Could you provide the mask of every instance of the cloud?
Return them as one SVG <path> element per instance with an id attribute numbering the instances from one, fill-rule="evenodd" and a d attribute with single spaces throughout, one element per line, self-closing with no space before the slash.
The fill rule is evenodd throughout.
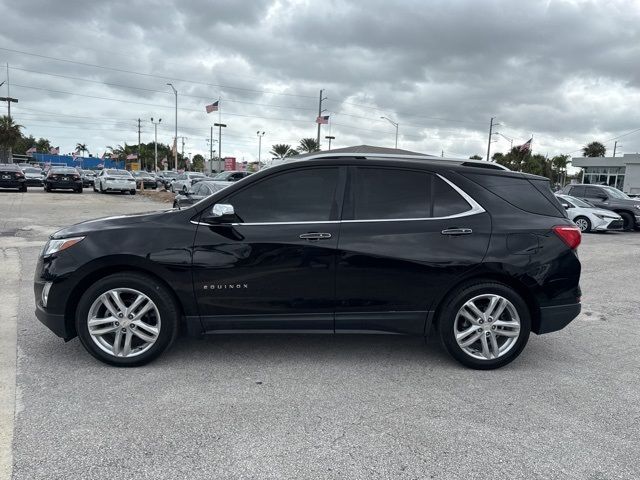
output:
<path id="1" fill-rule="evenodd" d="M 380 116 L 388 116 L 399 122 L 401 148 L 459 156 L 485 153 L 490 116 L 501 124 L 497 131 L 519 143 L 534 135 L 534 148 L 551 155 L 576 150 L 591 140 L 605 140 L 639 127 L 640 71 L 636 66 L 640 53 L 640 6 L 631 0 L 611 2 L 475 0 L 368 2 L 276 0 L 233 2 L 204 0 L 187 2 L 169 1 L 53 2 L 0 0 L 0 15 L 4 20 L 0 39 L 0 61 L 9 63 L 13 95 L 21 100 L 13 112 L 30 134 L 49 137 L 66 152 L 77 142 L 89 143 L 96 152 L 111 144 L 137 142 L 136 118 L 143 118 L 143 139 L 149 141 L 153 132 L 149 117 L 163 118 L 159 139 L 168 144 L 173 131 L 174 96 L 166 83 L 170 80 L 179 91 L 179 135 L 187 137 L 187 152 L 206 153 L 209 128 L 218 116 L 204 114 L 204 105 L 221 96 L 223 120 L 227 123 L 222 153 L 251 160 L 257 153 L 257 130 L 267 131 L 262 143 L 297 143 L 301 137 L 315 136 L 318 95 L 323 88 L 335 147 L 362 143 L 392 146 L 395 130 Z M 629 153 L 640 150 L 639 134 L 625 137 L 618 149 Z M 491 151 L 506 151 L 509 141 L 499 136 Z"/>

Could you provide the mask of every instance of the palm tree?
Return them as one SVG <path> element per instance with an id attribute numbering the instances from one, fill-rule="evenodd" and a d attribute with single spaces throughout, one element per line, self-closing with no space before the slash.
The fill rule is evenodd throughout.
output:
<path id="1" fill-rule="evenodd" d="M 309 153 L 319 151 L 320 149 L 318 142 L 313 138 L 304 138 L 300 140 L 300 143 L 296 151 L 302 153 Z"/>
<path id="2" fill-rule="evenodd" d="M 292 148 L 291 145 L 285 144 L 274 144 L 270 152 L 271 155 L 280 159 L 288 158 L 297 154 L 297 151 Z"/>
<path id="3" fill-rule="evenodd" d="M 77 143 L 76 147 L 76 151 L 81 152 L 83 153 L 83 157 L 85 152 L 89 153 L 89 151 L 86 145 L 86 144 L 81 143 Z"/>
<path id="4" fill-rule="evenodd" d="M 0 160 L 7 161 L 11 154 L 11 150 L 16 144 L 22 136 L 21 130 L 22 126 L 14 123 L 12 118 L 8 116 L 2 116 L 0 119 Z"/>
<path id="5" fill-rule="evenodd" d="M 582 152 L 585 157 L 604 157 L 606 153 L 606 149 L 604 145 L 600 142 L 594 141 L 583 147 Z"/>

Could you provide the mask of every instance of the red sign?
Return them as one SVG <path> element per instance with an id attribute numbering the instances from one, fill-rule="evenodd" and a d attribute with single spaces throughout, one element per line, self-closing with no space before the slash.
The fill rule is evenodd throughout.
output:
<path id="1" fill-rule="evenodd" d="M 224 158 L 225 166 L 225 170 L 236 170 L 236 158 L 234 157 L 226 157 Z"/>

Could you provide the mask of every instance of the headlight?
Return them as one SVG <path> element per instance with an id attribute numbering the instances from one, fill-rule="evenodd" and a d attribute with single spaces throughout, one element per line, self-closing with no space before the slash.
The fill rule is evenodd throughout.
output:
<path id="1" fill-rule="evenodd" d="M 636 207 L 634 208 L 640 209 L 640 205 L 637 204 L 633 206 Z"/>
<path id="2" fill-rule="evenodd" d="M 61 239 L 57 239 L 49 240 L 45 246 L 43 253 L 43 256 L 47 256 L 64 250 L 69 248 L 83 240 L 86 237 L 77 237 Z"/>

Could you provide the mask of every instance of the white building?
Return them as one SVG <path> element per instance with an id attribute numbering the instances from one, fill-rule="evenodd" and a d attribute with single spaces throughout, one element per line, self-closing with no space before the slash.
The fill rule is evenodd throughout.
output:
<path id="1" fill-rule="evenodd" d="M 629 194 L 640 194 L 640 154 L 625 154 L 620 157 L 577 157 L 572 159 L 572 166 L 582 168 L 582 183 L 595 184 L 602 184 L 615 187 Z"/>

